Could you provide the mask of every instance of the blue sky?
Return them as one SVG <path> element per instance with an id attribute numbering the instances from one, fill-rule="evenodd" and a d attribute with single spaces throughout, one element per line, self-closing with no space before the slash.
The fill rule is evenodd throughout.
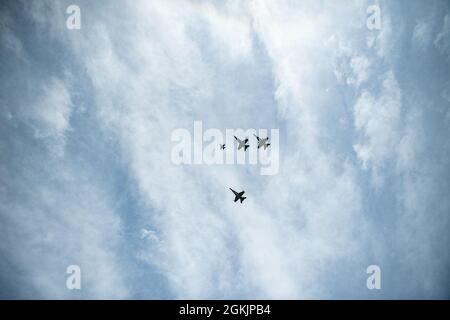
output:
<path id="1" fill-rule="evenodd" d="M 2 1 L 0 15 L 0 286 L 0 298 L 63 299 L 297 298 L 312 299 L 362 299 L 449 298 L 450 128 L 450 4 L 446 1 L 128 1 L 35 1 Z M 280 129 L 280 167 L 277 175 L 263 176 L 255 166 L 231 165 L 174 165 L 170 159 L 173 129 L 192 129 L 194 121 L 201 120 L 204 128 Z M 66 267 L 73 264 L 81 266 L 82 290 L 66 289 Z M 81 8 L 81 30 L 66 29 L 66 8 L 73 3 Z M 381 290 L 366 289 L 366 269 L 370 265 L 381 266 Z M 381 29 L 368 30 L 366 7 L 377 4 L 381 10 Z M 242 205 L 233 204 L 229 186 L 246 191 L 247 199 Z"/>

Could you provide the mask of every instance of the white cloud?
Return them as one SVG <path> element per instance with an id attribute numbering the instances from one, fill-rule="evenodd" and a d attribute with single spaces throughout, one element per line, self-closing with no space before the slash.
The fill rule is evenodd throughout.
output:
<path id="1" fill-rule="evenodd" d="M 449 60 L 450 58 L 450 14 L 446 14 L 444 18 L 443 25 L 441 31 L 439 32 L 434 40 L 434 44 L 438 49 L 441 53 L 446 55 Z"/>
<path id="2" fill-rule="evenodd" d="M 6 28 L 4 28 L 0 36 L 2 45 L 4 46 L 13 52 L 15 56 L 19 57 L 23 56 L 23 46 L 22 42 L 18 39 L 12 31 Z"/>
<path id="3" fill-rule="evenodd" d="M 80 298 L 84 295 L 98 299 L 127 297 L 128 292 L 123 283 L 123 272 L 117 259 L 118 242 L 121 229 L 121 222 L 111 203 L 108 195 L 94 181 L 95 173 L 85 168 L 74 165 L 69 161 L 64 161 L 45 152 L 38 152 L 32 148 L 33 142 L 21 141 L 16 143 L 15 160 L 21 164 L 16 172 L 7 167 L 8 163 L 3 163 L 0 167 L 5 183 L 5 188 L 0 194 L 0 218 L 8 224 L 2 226 L 0 251 L 9 259 L 11 265 L 21 271 L 14 280 L 21 297 L 29 297 L 47 299 L 63 299 Z M 81 266 L 82 292 L 70 291 L 65 287 L 66 267 L 73 264 Z"/>
<path id="4" fill-rule="evenodd" d="M 36 128 L 36 137 L 47 137 L 51 136 L 64 138 L 63 137 L 66 131 L 70 126 L 70 117 L 72 106 L 71 96 L 64 82 L 56 78 L 51 78 L 43 88 L 42 96 L 37 98 L 36 104 L 29 107 L 28 114 L 31 114 L 34 119 Z"/>
<path id="5" fill-rule="evenodd" d="M 115 199 L 111 199 L 110 186 L 103 184 L 98 176 L 98 170 L 65 155 L 68 133 L 73 130 L 71 121 L 74 113 L 73 88 L 71 84 L 72 75 L 66 71 L 59 77 L 39 63 L 32 46 L 21 45 L 7 48 L 16 48 L 17 58 L 25 58 L 19 63 L 10 66 L 8 77 L 11 83 L 2 108 L 7 112 L 7 122 L 2 123 L 5 133 L 0 144 L 2 159 L 0 166 L 2 185 L 0 192 L 0 218 L 2 222 L 0 236 L 0 251 L 8 260 L 8 265 L 15 270 L 12 282 L 14 291 L 1 293 L 13 298 L 68 299 L 88 297 L 100 299 L 111 298 L 125 298 L 129 294 L 123 282 L 124 276 L 118 256 L 119 240 L 122 229 L 121 221 L 115 206 Z M 73 264 L 81 266 L 82 291 L 71 291 L 66 288 L 66 267 Z M 47 32 L 46 25 L 54 20 L 48 18 L 46 8 L 41 1 L 33 13 L 42 17 L 36 23 L 37 34 Z M 8 37 L 29 44 L 30 39 L 11 33 Z M 12 274 L 5 274 L 1 280 L 8 282 Z M 61 62 L 51 61 L 52 66 Z M 19 82 L 19 89 L 13 86 Z M 84 138 L 82 143 L 89 142 Z"/>
<path id="6" fill-rule="evenodd" d="M 35 139 L 42 139 L 54 155 L 63 156 L 64 152 L 66 138 L 66 134 L 70 129 L 70 118 L 73 110 L 73 106 L 70 92 L 65 81 L 53 77 L 47 80 L 45 84 L 40 85 L 39 96 L 35 98 L 28 99 L 26 103 L 21 105 L 17 112 L 19 117 L 24 120 L 33 129 Z"/>
<path id="7" fill-rule="evenodd" d="M 369 59 L 363 56 L 356 56 L 351 58 L 350 65 L 352 69 L 354 76 L 355 77 L 348 78 L 347 81 L 348 84 L 354 84 L 358 87 L 363 83 L 369 78 L 369 69 L 371 65 Z"/>
<path id="8" fill-rule="evenodd" d="M 285 240 L 284 247 L 278 247 L 279 254 L 284 255 L 282 261 L 287 261 L 284 273 L 290 276 L 289 282 L 294 283 L 296 296 L 309 297 L 324 294 L 319 290 L 326 290 L 321 285 L 312 289 L 328 267 L 334 264 L 358 247 L 350 243 L 350 236 L 356 223 L 360 223 L 360 203 L 358 187 L 354 179 L 352 166 L 336 165 L 342 170 L 340 174 L 336 171 L 333 157 L 329 157 L 326 150 L 321 148 L 320 139 L 326 124 L 322 120 L 335 115 L 326 107 L 330 101 L 322 99 L 323 75 L 332 72 L 334 56 L 329 55 L 328 47 L 324 43 L 333 44 L 326 40 L 336 33 L 343 32 L 348 26 L 336 17 L 352 15 L 359 7 L 336 8 L 332 5 L 327 6 L 327 10 L 321 11 L 318 7 L 305 5 L 292 8 L 285 3 L 278 5 L 267 2 L 255 4 L 253 10 L 256 31 L 270 55 L 277 88 L 275 96 L 280 113 L 295 140 L 289 147 L 290 152 L 282 153 L 281 173 L 270 182 L 268 190 L 278 190 L 279 198 L 273 203 L 275 221 L 279 221 L 280 232 Z M 343 199 L 344 195 L 353 194 L 351 203 L 344 204 L 337 199 Z M 337 235 L 333 229 L 341 231 Z M 265 282 L 262 276 L 258 281 Z M 295 189 L 295 195 L 290 194 Z"/>
<path id="9" fill-rule="evenodd" d="M 374 96 L 367 91 L 363 91 L 355 105 L 354 110 L 355 128 L 363 133 L 362 141 L 354 145 L 355 152 L 362 163 L 363 168 L 371 168 L 373 171 L 374 184 L 380 187 L 383 182 L 382 177 L 377 174 L 395 154 L 395 151 L 398 144 L 399 136 L 398 130 L 399 130 L 402 102 L 402 95 L 397 80 L 392 72 L 388 72 L 383 79 L 381 91 L 378 96 Z"/>
<path id="10" fill-rule="evenodd" d="M 417 154 L 424 145 L 424 130 L 421 122 L 422 120 L 422 115 L 421 111 L 411 110 L 407 115 L 402 135 L 397 148 L 395 148 L 398 154 L 397 163 L 397 170 L 400 172 L 408 172 L 420 170 L 418 167 Z"/>
<path id="11" fill-rule="evenodd" d="M 418 46 L 422 48 L 426 48 L 428 46 L 432 39 L 432 30 L 431 25 L 423 21 L 418 21 L 414 28 L 413 33 L 412 39 L 414 43 Z"/>
<path id="12" fill-rule="evenodd" d="M 249 57 L 252 49 L 251 28 L 250 20 L 245 7 L 241 6 L 237 3 L 232 4 L 230 3 L 220 8 L 218 8 L 210 3 L 205 3 L 200 5 L 200 16 L 206 19 L 211 38 L 210 45 L 216 48 L 218 55 L 224 51 L 228 53 L 227 58 L 231 57 L 231 59 L 245 59 Z"/>
<path id="13" fill-rule="evenodd" d="M 5 48 L 9 51 L 8 53 L 15 57 L 19 59 L 26 60 L 25 53 L 22 41 L 16 36 L 15 32 L 11 29 L 13 25 L 13 21 L 9 14 L 5 11 L 0 13 L 0 28 L 1 32 L 0 37 L 0 43 L 1 47 Z"/>
<path id="14" fill-rule="evenodd" d="M 396 34 L 393 29 L 392 22 L 392 18 L 388 12 L 383 8 L 381 12 L 382 16 L 382 27 L 380 31 L 376 31 L 377 34 L 374 41 L 375 47 L 377 54 L 380 58 L 385 58 L 389 56 L 393 51 L 395 47 L 395 42 Z M 368 34 L 368 39 L 374 35 Z"/>
<path id="15" fill-rule="evenodd" d="M 159 239 L 155 231 L 151 230 L 143 229 L 141 231 L 141 238 L 144 239 L 149 239 L 150 241 L 157 242 L 159 241 Z"/>

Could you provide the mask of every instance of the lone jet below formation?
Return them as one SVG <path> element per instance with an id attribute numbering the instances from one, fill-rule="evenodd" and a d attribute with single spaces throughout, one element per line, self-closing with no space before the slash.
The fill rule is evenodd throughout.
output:
<path id="1" fill-rule="evenodd" d="M 262 139 L 260 138 L 256 135 L 253 135 L 257 138 L 258 142 L 258 147 L 257 147 L 258 149 L 263 146 L 265 151 L 267 147 L 270 146 L 270 143 L 267 143 L 269 138 L 267 137 Z"/>
<path id="2" fill-rule="evenodd" d="M 220 149 L 223 150 L 224 150 L 226 145 L 224 144 L 220 144 Z"/>
<path id="3" fill-rule="evenodd" d="M 230 190 L 234 193 L 235 197 L 234 202 L 238 201 L 239 199 L 241 202 L 242 203 L 246 197 L 243 197 L 243 195 L 245 192 L 246 191 L 239 192 L 239 193 L 230 188 Z"/>
<path id="4" fill-rule="evenodd" d="M 248 138 L 244 139 L 246 140 L 241 140 L 235 136 L 234 136 L 236 140 L 237 140 L 239 145 L 238 146 L 238 150 L 241 150 L 239 149 L 244 148 L 244 151 L 246 151 L 246 149 L 250 146 L 246 144 L 248 142 Z"/>

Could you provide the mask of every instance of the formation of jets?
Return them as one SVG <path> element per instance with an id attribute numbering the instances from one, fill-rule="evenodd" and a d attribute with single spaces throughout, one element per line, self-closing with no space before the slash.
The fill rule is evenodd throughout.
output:
<path id="1" fill-rule="evenodd" d="M 266 150 L 269 145 L 270 147 L 270 143 L 268 143 L 269 138 L 268 137 L 264 138 L 261 138 L 256 135 L 254 135 L 256 138 L 258 142 L 257 148 L 260 149 L 258 148 L 264 147 L 264 150 Z M 247 144 L 249 140 L 250 139 L 246 138 L 243 140 L 240 139 L 235 136 L 234 137 L 235 139 L 238 143 L 238 150 L 239 150 L 243 148 L 245 152 L 249 146 L 250 145 Z M 225 149 L 226 145 L 224 144 L 220 144 L 220 149 L 223 150 Z"/>
<path id="2" fill-rule="evenodd" d="M 269 145 L 270 147 L 270 143 L 268 143 L 269 138 L 268 137 L 264 138 L 261 138 L 256 135 L 254 135 L 256 138 L 258 142 L 257 148 L 260 149 L 258 148 L 264 147 L 265 151 Z M 240 139 L 235 136 L 234 137 L 238 143 L 238 150 L 239 150 L 243 148 L 245 152 L 249 146 L 248 143 L 247 145 L 249 139 L 247 137 L 243 140 Z M 246 198 L 247 197 L 243 197 L 245 191 L 238 192 L 230 188 L 230 190 L 234 193 L 235 197 L 234 202 L 236 202 L 240 200 L 241 204 Z M 224 150 L 225 148 L 225 144 L 221 144 L 219 149 Z"/>

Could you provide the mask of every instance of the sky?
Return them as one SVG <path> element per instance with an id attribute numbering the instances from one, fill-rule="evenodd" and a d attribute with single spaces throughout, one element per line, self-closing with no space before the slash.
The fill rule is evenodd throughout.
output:
<path id="1" fill-rule="evenodd" d="M 0 299 L 450 299 L 450 196 L 450 3 L 446 1 L 203 1 L 199 0 L 147 1 L 39 1 L 2 1 L 0 3 Z M 201 121 L 204 129 L 279 129 L 279 171 L 272 175 L 261 175 L 258 165 L 175 165 L 171 159 L 173 131 L 182 127 L 193 133 L 194 121 Z M 367 266 L 378 265 L 381 271 L 381 289 L 367 289 Z M 69 290 L 66 285 L 69 265 L 80 266 L 81 290 Z M 67 6 L 78 5 L 81 15 L 80 29 L 67 29 Z M 368 28 L 368 6 L 380 8 L 381 27 Z M 229 188 L 246 191 L 247 200 L 235 204 Z"/>

